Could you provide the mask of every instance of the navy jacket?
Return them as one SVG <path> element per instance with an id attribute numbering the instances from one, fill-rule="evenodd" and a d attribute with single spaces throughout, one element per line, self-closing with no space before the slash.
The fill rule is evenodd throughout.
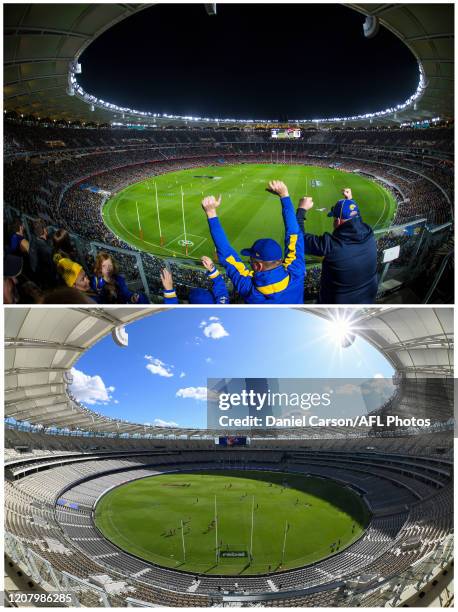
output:
<path id="1" fill-rule="evenodd" d="M 357 217 L 344 223 L 334 230 L 332 234 L 328 233 L 318 236 L 306 233 L 304 227 L 305 213 L 304 209 L 297 209 L 297 218 L 299 225 L 304 233 L 304 240 L 305 254 L 323 256 L 321 283 L 318 303 L 325 304 L 369 304 L 375 302 L 378 284 L 377 271 L 377 250 L 376 243 L 372 228 Z"/>

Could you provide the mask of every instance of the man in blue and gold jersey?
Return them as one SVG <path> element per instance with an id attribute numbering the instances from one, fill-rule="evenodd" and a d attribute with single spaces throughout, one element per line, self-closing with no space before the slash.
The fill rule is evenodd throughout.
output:
<path id="1" fill-rule="evenodd" d="M 221 203 L 221 196 L 217 199 L 213 196 L 206 197 L 202 202 L 202 206 L 207 216 L 210 230 L 220 263 L 225 269 L 236 290 L 247 304 L 292 304 L 303 303 L 305 271 L 305 264 L 303 234 L 300 230 L 286 184 L 280 181 L 270 181 L 267 190 L 280 197 L 285 228 L 285 248 L 284 257 L 280 244 L 269 238 L 258 239 L 251 247 L 242 250 L 241 254 L 250 258 L 250 270 L 246 267 L 238 253 L 231 246 L 225 234 L 217 215 L 217 209 Z"/>

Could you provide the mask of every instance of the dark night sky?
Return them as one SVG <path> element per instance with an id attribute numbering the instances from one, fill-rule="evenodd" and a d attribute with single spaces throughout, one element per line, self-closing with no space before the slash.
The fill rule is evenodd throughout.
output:
<path id="1" fill-rule="evenodd" d="M 153 112 L 216 117 L 276 119 L 295 119 L 345 115 L 376 111 L 403 101 L 413 93 L 418 83 L 418 70 L 414 57 L 396 37 L 382 28 L 374 39 L 367 40 L 362 31 L 363 16 L 341 5 L 273 4 L 218 5 L 218 16 L 208 16 L 203 4 L 163 4 L 148 8 L 115 26 L 96 40 L 80 58 L 83 70 L 78 79 L 86 91 L 115 104 Z"/>

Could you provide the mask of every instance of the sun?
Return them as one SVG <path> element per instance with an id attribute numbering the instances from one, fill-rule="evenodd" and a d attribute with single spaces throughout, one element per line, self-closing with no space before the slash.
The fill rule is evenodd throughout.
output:
<path id="1" fill-rule="evenodd" d="M 327 323 L 328 328 L 327 332 L 327 336 L 333 340 L 338 347 L 347 348 L 352 345 L 355 340 L 354 328 L 350 317 L 347 313 L 341 314 L 338 311 Z"/>

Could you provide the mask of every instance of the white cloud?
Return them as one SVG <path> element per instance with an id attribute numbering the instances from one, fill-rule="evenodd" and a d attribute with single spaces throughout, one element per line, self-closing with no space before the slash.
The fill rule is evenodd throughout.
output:
<path id="1" fill-rule="evenodd" d="M 179 376 L 179 378 L 183 378 L 187 375 L 186 374 L 185 372 L 181 372 Z"/>
<path id="2" fill-rule="evenodd" d="M 162 419 L 158 418 L 157 418 L 155 419 L 154 420 L 153 425 L 161 427 L 178 427 L 180 426 L 176 423 L 172 421 L 166 421 Z"/>
<path id="3" fill-rule="evenodd" d="M 206 363 L 213 363 L 213 359 L 210 357 L 206 357 L 205 360 Z"/>
<path id="4" fill-rule="evenodd" d="M 116 390 L 114 386 L 106 386 L 103 380 L 99 375 L 91 376 L 75 368 L 71 368 L 71 373 L 73 377 L 73 382 L 70 387 L 70 391 L 75 398 L 82 403 L 90 405 L 101 404 L 107 404 L 113 401 L 112 393 Z"/>
<path id="5" fill-rule="evenodd" d="M 150 355 L 145 355 L 144 358 L 151 363 L 146 364 L 146 369 L 150 371 L 152 374 L 161 376 L 162 377 L 173 377 L 174 375 L 172 371 L 173 366 L 168 365 L 159 359 L 158 358 L 154 358 Z"/>
<path id="6" fill-rule="evenodd" d="M 336 394 L 343 395 L 351 395 L 360 393 L 361 391 L 360 386 L 348 383 L 336 388 Z"/>
<path id="7" fill-rule="evenodd" d="M 207 397 L 207 387 L 188 387 L 179 389 L 176 393 L 176 397 L 180 397 L 186 399 L 194 399 L 200 401 L 206 401 Z"/>
<path id="8" fill-rule="evenodd" d="M 221 320 L 218 318 L 220 317 L 213 316 L 209 317 L 209 320 L 212 321 L 217 321 Z"/>
<path id="9" fill-rule="evenodd" d="M 220 339 L 224 337 L 229 336 L 229 334 L 222 324 L 219 322 L 213 322 L 206 325 L 203 329 L 204 334 L 207 338 L 216 339 Z"/>
<path id="10" fill-rule="evenodd" d="M 383 374 L 379 373 L 375 373 L 377 374 L 374 374 L 373 378 L 382 379 L 384 378 Z"/>

